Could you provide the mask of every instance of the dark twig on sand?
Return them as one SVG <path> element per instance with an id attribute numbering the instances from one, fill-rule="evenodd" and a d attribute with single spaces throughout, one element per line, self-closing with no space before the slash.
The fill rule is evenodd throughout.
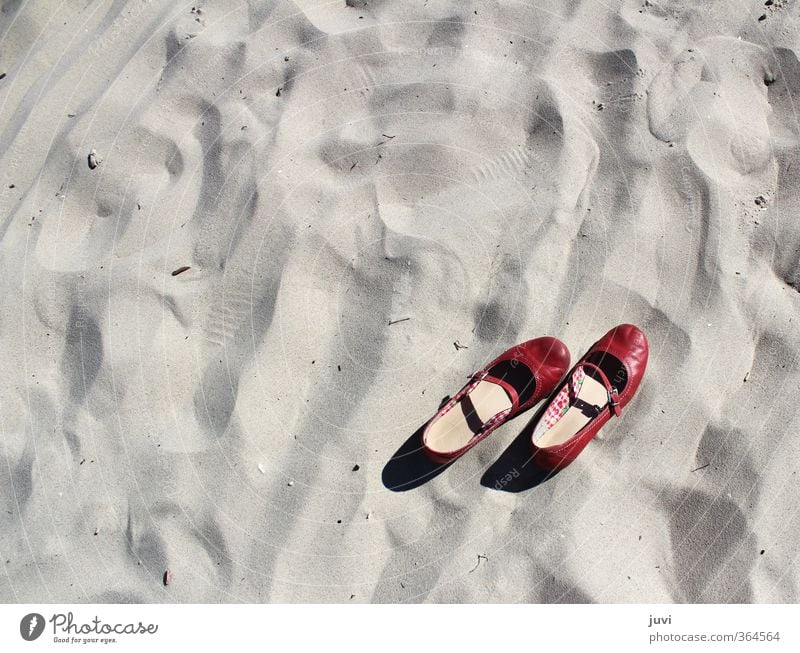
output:
<path id="1" fill-rule="evenodd" d="M 192 268 L 189 267 L 191 266 L 182 266 L 175 270 L 171 273 L 171 276 L 176 276 Z"/>
<path id="2" fill-rule="evenodd" d="M 691 470 L 691 473 L 701 470 L 709 466 L 711 464 L 709 463 L 706 464 L 695 469 Z"/>
<path id="3" fill-rule="evenodd" d="M 412 318 L 409 317 L 396 320 L 391 320 L 389 321 L 387 326 L 391 326 L 391 325 L 410 320 Z"/>
<path id="4" fill-rule="evenodd" d="M 477 557 L 477 562 L 475 566 L 467 573 L 470 573 L 474 572 L 479 566 L 481 561 L 482 560 L 488 561 L 488 556 L 480 554 L 478 554 Z"/>
<path id="5" fill-rule="evenodd" d="M 458 351 L 461 349 L 468 349 L 468 346 L 463 345 L 461 344 L 457 341 L 456 340 L 453 344 L 457 352 Z"/>

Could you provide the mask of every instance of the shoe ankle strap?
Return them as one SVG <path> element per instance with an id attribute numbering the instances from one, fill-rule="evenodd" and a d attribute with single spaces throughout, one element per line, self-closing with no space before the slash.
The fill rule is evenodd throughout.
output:
<path id="1" fill-rule="evenodd" d="M 600 367 L 587 361 L 582 361 L 576 365 L 576 367 L 591 368 L 596 372 L 606 389 L 608 397 L 607 403 L 615 416 L 619 416 L 621 413 L 620 398 L 618 389 L 611 383 L 606 375 Z"/>

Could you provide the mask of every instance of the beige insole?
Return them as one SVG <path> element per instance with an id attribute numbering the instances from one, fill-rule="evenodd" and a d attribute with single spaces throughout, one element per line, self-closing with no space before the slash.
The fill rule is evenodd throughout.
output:
<path id="1" fill-rule="evenodd" d="M 591 419 L 578 408 L 572 406 L 567 411 L 551 429 L 545 431 L 540 435 L 534 434 L 534 442 L 539 447 L 550 447 L 562 444 L 579 432 Z M 589 404 L 605 407 L 608 403 L 608 393 L 604 385 L 587 375 L 584 379 L 577 397 Z"/>
<path id="2" fill-rule="evenodd" d="M 441 453 L 447 453 L 456 451 L 467 445 L 476 433 L 470 428 L 462 409 L 462 399 L 432 425 L 426 436 L 426 444 L 431 450 Z M 497 414 L 512 407 L 512 403 L 507 393 L 502 387 L 495 383 L 483 381 L 478 384 L 468 395 L 474 407 L 477 419 L 484 423 Z"/>

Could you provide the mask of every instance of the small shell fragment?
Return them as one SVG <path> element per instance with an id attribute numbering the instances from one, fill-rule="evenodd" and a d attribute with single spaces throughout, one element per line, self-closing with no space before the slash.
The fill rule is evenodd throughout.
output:
<path id="1" fill-rule="evenodd" d="M 172 577 L 172 573 L 171 570 L 167 569 L 164 573 L 163 578 L 163 582 L 164 586 L 169 586 L 171 582 Z"/>
<path id="2" fill-rule="evenodd" d="M 265 474 L 265 468 L 263 464 L 262 463 L 258 463 L 257 467 L 261 474 Z"/>

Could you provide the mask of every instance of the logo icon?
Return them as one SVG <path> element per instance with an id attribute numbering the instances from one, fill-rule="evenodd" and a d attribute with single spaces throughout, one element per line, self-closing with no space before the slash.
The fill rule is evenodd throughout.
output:
<path id="1" fill-rule="evenodd" d="M 20 633 L 23 639 L 27 641 L 34 641 L 41 635 L 45 627 L 45 621 L 43 615 L 36 613 L 31 613 L 22 618 L 20 625 Z"/>

